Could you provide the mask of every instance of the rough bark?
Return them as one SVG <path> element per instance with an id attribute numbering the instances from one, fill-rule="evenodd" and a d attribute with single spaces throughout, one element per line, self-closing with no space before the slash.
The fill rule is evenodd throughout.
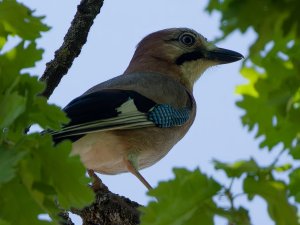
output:
<path id="1" fill-rule="evenodd" d="M 139 219 L 140 213 L 137 208 L 142 206 L 137 203 L 132 201 L 127 198 L 120 196 L 109 191 L 108 189 L 96 175 L 91 171 L 89 171 L 90 176 L 92 176 L 94 180 L 92 187 L 96 195 L 94 203 L 89 206 L 82 209 L 72 209 L 72 213 L 79 215 L 83 220 L 83 225 L 93 225 L 97 224 L 106 225 L 137 225 L 141 222 Z"/>

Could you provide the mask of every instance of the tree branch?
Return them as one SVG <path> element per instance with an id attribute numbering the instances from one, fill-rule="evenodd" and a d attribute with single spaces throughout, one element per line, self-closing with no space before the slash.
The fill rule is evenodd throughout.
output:
<path id="1" fill-rule="evenodd" d="M 140 214 L 137 208 L 142 206 L 137 203 L 132 201 L 127 198 L 120 196 L 109 191 L 108 189 L 102 182 L 94 173 L 93 171 L 89 171 L 89 175 L 93 178 L 93 182 L 92 187 L 96 195 L 95 202 L 89 206 L 82 209 L 71 209 L 72 213 L 79 215 L 83 220 L 83 225 L 93 225 L 97 224 L 106 225 L 138 225 L 140 222 L 139 218 Z"/>
<path id="2" fill-rule="evenodd" d="M 105 0 L 81 0 L 80 4 L 78 5 L 76 13 L 69 29 L 64 38 L 64 41 L 62 45 L 55 53 L 54 59 L 47 63 L 45 71 L 40 80 L 46 82 L 46 86 L 45 90 L 40 94 L 44 96 L 48 99 L 58 85 L 63 76 L 67 73 L 72 64 L 74 60 L 80 53 L 83 45 L 86 43 L 88 34 L 94 20 L 99 13 L 104 1 Z"/>

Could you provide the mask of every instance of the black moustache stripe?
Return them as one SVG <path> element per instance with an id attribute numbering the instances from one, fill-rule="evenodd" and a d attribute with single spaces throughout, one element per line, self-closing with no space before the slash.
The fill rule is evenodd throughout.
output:
<path id="1" fill-rule="evenodd" d="M 183 54 L 178 57 L 175 62 L 177 66 L 178 65 L 181 65 L 186 62 L 191 61 L 197 60 L 201 58 L 204 58 L 205 57 L 203 53 L 202 52 L 198 50 L 199 51 L 197 51 L 186 53 Z"/>

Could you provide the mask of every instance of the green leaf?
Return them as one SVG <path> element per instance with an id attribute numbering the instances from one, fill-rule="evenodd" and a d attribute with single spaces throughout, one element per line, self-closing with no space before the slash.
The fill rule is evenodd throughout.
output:
<path id="1" fill-rule="evenodd" d="M 157 225 L 174 224 L 178 225 L 183 224 L 188 225 L 196 224 L 200 221 L 204 224 L 213 224 L 213 219 L 214 213 L 217 209 L 212 199 L 220 189 L 220 185 L 212 179 L 203 174 L 197 169 L 193 171 L 189 171 L 185 169 L 174 169 L 175 178 L 167 182 L 161 182 L 157 188 L 150 191 L 148 194 L 156 198 L 159 202 L 150 202 L 146 208 L 142 208 L 142 225 Z"/>
<path id="2" fill-rule="evenodd" d="M 57 130 L 61 129 L 62 125 L 68 123 L 69 119 L 67 118 L 65 114 L 58 106 L 51 104 L 47 104 L 47 99 L 41 96 L 36 98 L 34 104 L 30 107 L 32 107 L 32 111 L 27 115 L 32 123 L 36 123 L 40 125 L 42 128 L 47 129 Z"/>
<path id="3" fill-rule="evenodd" d="M 292 70 L 287 64 L 275 58 L 270 57 L 262 60 L 263 64 L 267 71 L 263 74 L 258 73 L 254 68 L 248 68 L 247 71 L 251 71 L 251 77 L 246 77 L 254 81 L 245 85 L 239 86 L 238 92 L 243 95 L 243 99 L 236 104 L 246 112 L 242 117 L 243 124 L 249 127 L 249 130 L 253 130 L 256 124 L 258 127 L 256 136 L 261 138 L 260 148 L 267 147 L 271 149 L 280 143 L 284 144 L 284 148 L 291 150 L 293 147 L 293 141 L 300 132 L 300 108 L 291 106 L 291 100 L 295 99 L 295 95 L 297 95 L 300 84 L 300 80 L 297 71 Z M 254 95 L 247 90 L 254 90 L 258 93 Z"/>
<path id="4" fill-rule="evenodd" d="M 6 38 L 0 36 L 0 51 L 6 43 L 7 39 L 6 41 Z M 1 29 L 1 28 L 0 27 L 0 29 Z"/>
<path id="5" fill-rule="evenodd" d="M 300 159 L 300 140 L 299 138 L 295 141 L 297 141 L 296 145 L 292 147 L 291 152 L 290 152 L 294 159 Z"/>
<path id="6" fill-rule="evenodd" d="M 0 36 L 6 37 L 8 34 L 13 35 L 17 35 L 23 39 L 28 40 L 33 40 L 40 37 L 42 31 L 48 31 L 50 28 L 41 22 L 44 17 L 40 17 L 32 16 L 33 12 L 22 4 L 21 4 L 14 0 L 2 0 L 0 3 Z"/>
<path id="7" fill-rule="evenodd" d="M 29 68 L 35 66 L 36 61 L 38 61 L 42 59 L 42 55 L 43 51 L 42 49 L 37 49 L 36 43 L 34 42 L 29 42 L 31 43 L 27 45 L 26 46 L 25 41 L 21 41 L 18 45 L 1 55 L 0 56 L 0 74 L 3 74 L 3 78 L 0 81 L 2 82 L 1 86 L 5 88 L 13 83 L 15 76 L 19 75 L 21 70 L 25 68 Z"/>
<path id="8" fill-rule="evenodd" d="M 215 11 L 221 12 L 221 29 L 223 32 L 222 39 L 228 36 L 232 33 L 237 30 L 244 33 L 250 28 L 254 30 L 258 34 L 258 38 L 252 46 L 250 52 L 251 58 L 258 54 L 264 47 L 268 43 L 272 41 L 278 41 L 282 40 L 282 36 L 285 36 L 293 32 L 295 26 L 299 28 L 298 20 L 291 20 L 298 17 L 297 10 L 299 6 L 298 0 L 282 1 L 271 1 L 249 0 L 240 1 L 238 0 L 212 0 L 214 1 L 209 1 L 206 10 L 211 13 Z M 255 13 L 251 10 L 248 9 L 255 9 Z M 286 28 L 284 33 L 282 28 Z M 286 24 L 290 25 L 288 28 Z M 300 34 L 298 31 L 298 37 Z"/>
<path id="9" fill-rule="evenodd" d="M 1 207 L 0 212 L 0 218 L 10 222 L 12 224 L 24 224 L 37 225 L 54 224 L 50 222 L 38 220 L 38 215 L 44 212 L 36 203 L 22 183 L 22 181 L 16 178 L 1 187 L 0 192 L 0 203 Z"/>
<path id="10" fill-rule="evenodd" d="M 293 166 L 289 163 L 284 164 L 279 166 L 277 166 L 273 169 L 277 172 L 281 172 L 279 173 L 285 172 L 291 169 L 292 167 Z"/>
<path id="11" fill-rule="evenodd" d="M 56 195 L 61 207 L 68 209 L 71 207 L 80 208 L 86 206 L 92 201 L 94 196 L 91 189 L 88 186 L 90 179 L 86 177 L 86 170 L 80 161 L 79 157 L 70 156 L 71 144 L 70 142 L 64 142 L 54 147 L 52 145 L 52 140 L 50 136 L 44 134 L 41 138 L 38 134 L 32 134 L 26 145 L 31 147 L 32 151 L 30 157 L 27 157 L 23 164 L 20 173 L 29 190 L 43 206 L 45 198 L 49 198 L 49 201 L 54 200 Z M 54 210 L 54 208 L 49 208 L 48 210 Z M 55 190 L 55 195 L 52 194 Z"/>
<path id="12" fill-rule="evenodd" d="M 54 151 L 45 151 L 41 157 L 42 162 L 44 162 L 44 171 L 51 177 L 54 187 L 57 192 L 59 201 L 62 207 L 67 208 L 75 207 L 77 208 L 81 208 L 91 203 L 94 198 L 94 195 L 92 191 L 88 186 L 90 179 L 86 177 L 86 168 L 82 165 L 78 156 L 70 156 L 71 142 L 63 142 L 56 147 Z M 49 146 L 49 140 L 47 144 Z M 58 157 L 61 160 L 57 160 Z M 55 163 L 55 169 L 53 166 Z M 69 188 L 72 187 L 72 190 Z"/>
<path id="13" fill-rule="evenodd" d="M 244 190 L 250 197 L 257 195 L 263 198 L 267 202 L 269 215 L 276 223 L 276 225 L 299 225 L 298 220 L 296 207 L 292 205 L 288 202 L 288 197 L 286 189 L 286 185 L 282 182 L 270 179 L 266 179 L 256 178 L 249 176 L 244 180 Z"/>
<path id="14" fill-rule="evenodd" d="M 300 36 L 300 25 L 299 27 L 300 21 L 299 16 L 297 16 L 299 12 L 296 10 L 300 8 L 300 4 L 299 1 L 295 0 L 290 0 L 289 3 L 288 5 L 287 3 L 287 7 L 289 7 L 289 12 L 290 12 L 287 16 L 283 24 L 282 23 L 282 28 L 285 35 L 289 33 L 290 33 L 290 31 L 295 29 L 296 28 L 297 35 Z"/>
<path id="15" fill-rule="evenodd" d="M 228 177 L 239 177 L 244 173 L 250 174 L 254 174 L 258 173 L 260 169 L 261 169 L 253 159 L 248 160 L 250 161 L 241 160 L 231 164 L 227 163 L 225 163 L 215 160 L 213 162 L 215 166 L 215 169 L 220 170 L 224 170 Z"/>
<path id="16" fill-rule="evenodd" d="M 18 162 L 24 157 L 25 153 L 26 152 L 15 152 L 8 149 L 5 149 L 4 146 L 0 146 L 0 185 L 9 181 L 16 176 L 15 172 L 16 174 L 16 168 L 15 168 Z"/>
<path id="17" fill-rule="evenodd" d="M 64 112 L 58 107 L 54 105 L 49 105 L 46 98 L 37 95 L 44 89 L 45 85 L 39 81 L 36 77 L 29 76 L 28 74 L 23 74 L 25 75 L 20 76 L 12 83 L 8 86 L 5 94 L 3 95 L 0 94 L 0 104 L 3 106 L 0 109 L 0 128 L 9 127 L 13 122 L 13 129 L 23 132 L 24 128 L 29 126 L 33 124 L 37 124 L 46 129 L 53 129 L 57 130 L 61 128 L 61 124 L 64 124 L 68 122 L 68 118 L 66 117 Z M 0 79 L 2 76 L 0 73 Z"/>
<path id="18" fill-rule="evenodd" d="M 2 129 L 11 125 L 17 117 L 18 117 L 25 111 L 26 105 L 26 98 L 22 96 L 15 92 L 13 92 L 13 93 L 0 96 L 0 106 L 1 104 L 0 113 L 0 129 Z"/>
<path id="19" fill-rule="evenodd" d="M 247 84 L 237 86 L 237 92 L 242 95 L 242 100 L 237 102 L 237 106 L 246 111 L 242 118 L 242 123 L 251 130 L 257 130 L 256 136 L 260 141 L 260 148 L 267 147 L 270 151 L 279 144 L 283 144 L 284 148 L 289 150 L 293 156 L 298 156 L 292 143 L 299 136 L 300 130 L 300 109 L 299 96 L 300 81 L 299 77 L 300 67 L 299 63 L 300 57 L 300 22 L 298 12 L 299 0 L 281 1 L 270 1 L 248 0 L 243 1 L 235 0 L 214 0 L 209 2 L 206 10 L 209 12 L 218 11 L 222 13 L 221 22 L 221 28 L 223 32 L 221 39 L 224 39 L 237 30 L 244 32 L 251 28 L 257 34 L 257 38 L 251 46 L 249 55 L 241 71 L 242 75 L 248 80 Z M 256 9 L 254 13 L 251 9 Z"/>
<path id="20" fill-rule="evenodd" d="M 0 225 L 10 225 L 10 223 L 7 223 L 9 222 L 2 220 L 0 217 Z"/>
<path id="21" fill-rule="evenodd" d="M 290 191 L 290 195 L 295 197 L 295 199 L 299 204 L 300 202 L 300 172 L 300 168 L 298 168 L 291 172 L 289 176 L 290 180 L 290 183 L 288 187 Z"/>
<path id="22" fill-rule="evenodd" d="M 28 126 L 32 124 L 36 124 L 40 125 L 43 129 L 53 129 L 57 130 L 61 128 L 62 124 L 68 123 L 69 119 L 65 115 L 65 113 L 58 107 L 52 104 L 51 105 L 47 103 L 47 99 L 42 96 L 38 96 L 39 93 L 41 93 L 45 86 L 44 83 L 40 82 L 37 77 L 33 77 L 26 74 L 22 75 L 17 89 L 20 94 L 27 96 L 26 111 L 18 121 L 16 121 L 16 125 L 26 122 L 25 126 Z"/>
<path id="23" fill-rule="evenodd" d="M 236 208 L 224 209 L 219 208 L 218 215 L 219 215 L 227 219 L 228 219 L 229 224 L 246 225 L 250 225 L 251 223 L 251 222 L 248 211 L 244 208 L 242 207 L 238 207 L 240 208 L 234 209 Z"/>
<path id="24" fill-rule="evenodd" d="M 247 95 L 255 98 L 259 97 L 259 94 L 255 88 L 255 85 L 258 80 L 262 78 L 265 78 L 265 75 L 257 73 L 258 72 L 251 68 L 244 68 L 246 67 L 242 68 L 240 72 L 241 72 L 242 76 L 248 80 L 250 82 L 247 84 L 237 86 L 236 91 L 236 93 L 244 95 Z"/>

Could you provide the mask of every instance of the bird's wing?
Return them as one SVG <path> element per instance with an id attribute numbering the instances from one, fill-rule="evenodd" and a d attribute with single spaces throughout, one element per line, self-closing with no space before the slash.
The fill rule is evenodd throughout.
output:
<path id="1" fill-rule="evenodd" d="M 64 139 L 68 139 L 75 141 L 85 134 L 94 132 L 121 129 L 131 129 L 155 126 L 162 127 L 169 127 L 182 125 L 184 123 L 188 120 L 190 110 L 186 108 L 176 109 L 166 104 L 158 104 L 137 92 L 129 90 L 111 89 L 106 89 L 80 96 L 69 103 L 64 109 L 67 115 L 70 119 L 70 123 L 63 127 L 63 129 L 59 131 L 47 131 L 52 135 L 55 142 L 58 142 Z"/>

